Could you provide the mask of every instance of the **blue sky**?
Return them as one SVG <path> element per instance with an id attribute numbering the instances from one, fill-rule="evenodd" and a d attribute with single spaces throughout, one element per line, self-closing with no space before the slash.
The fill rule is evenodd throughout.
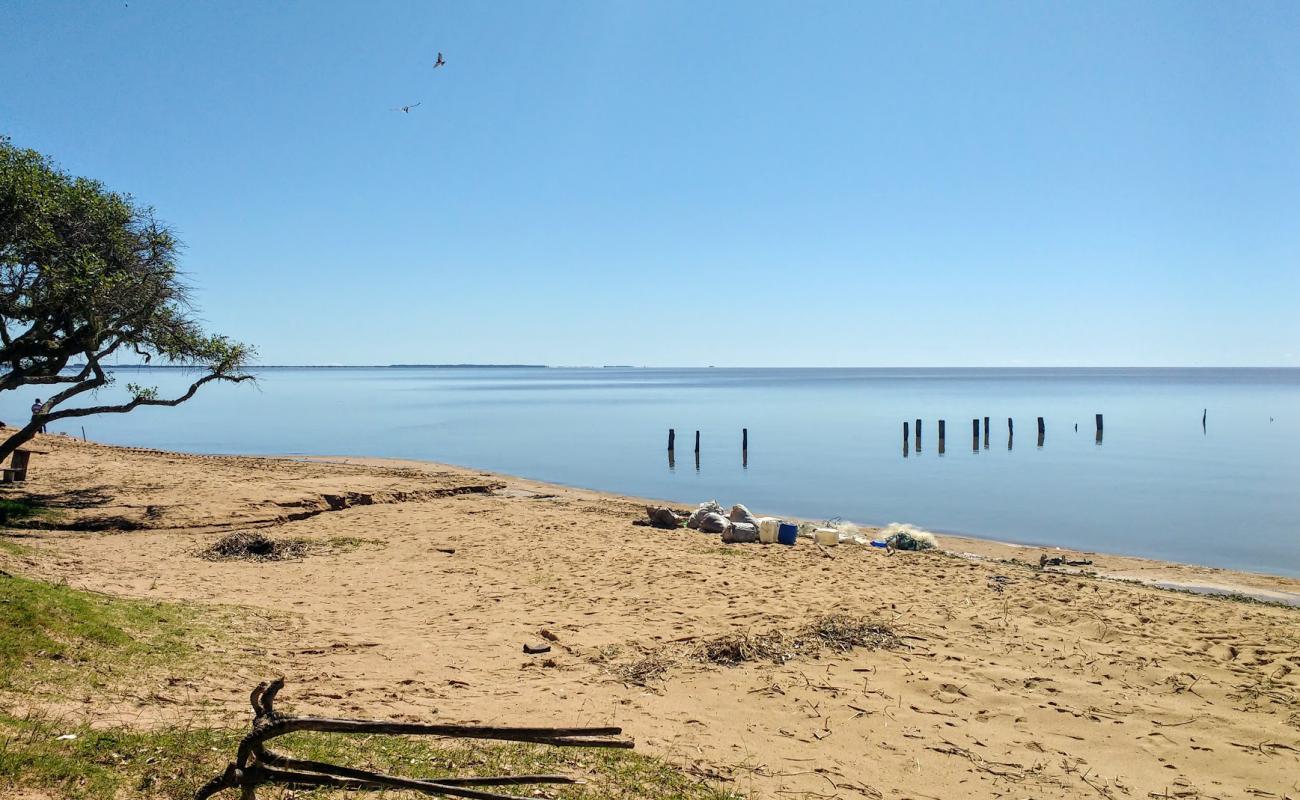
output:
<path id="1" fill-rule="evenodd" d="M 153 206 L 187 241 L 186 266 L 209 324 L 258 346 L 263 363 L 499 362 L 740 366 L 933 365 L 1300 365 L 1300 3 L 619 3 L 68 2 L 7 0 L 0 8 L 0 131 Z M 409 115 L 390 109 L 420 101 Z M 430 68 L 439 49 L 448 65 Z"/>

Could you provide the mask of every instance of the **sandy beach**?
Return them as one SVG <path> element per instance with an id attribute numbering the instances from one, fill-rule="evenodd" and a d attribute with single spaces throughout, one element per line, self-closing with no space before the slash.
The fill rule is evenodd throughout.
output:
<path id="1" fill-rule="evenodd" d="M 28 483 L 6 495 L 34 497 L 58 512 L 52 523 L 4 534 L 27 552 L 0 552 L 0 569 L 114 595 L 220 606 L 246 622 L 240 642 L 189 675 L 134 675 L 110 692 L 0 697 L 8 709 L 45 705 L 105 723 L 147 726 L 184 720 L 243 725 L 249 687 L 273 675 L 286 676 L 285 701 L 300 709 L 350 715 L 504 723 L 541 718 L 560 724 L 621 724 L 644 752 L 660 755 L 700 778 L 755 797 L 1024 798 L 1300 798 L 1300 609 L 1280 605 L 1300 598 L 1300 580 L 1091 553 L 1075 553 L 940 536 L 941 553 L 894 553 L 863 547 L 722 545 L 715 535 L 634 526 L 647 501 L 441 465 L 376 459 L 211 457 L 113 447 L 45 435 Z M 698 660 L 699 646 L 727 634 L 795 630 L 830 612 L 849 614 L 887 625 L 900 636 L 897 646 L 726 666 Z M 229 532 L 252 529 L 339 545 L 275 562 L 207 561 L 198 552 Z M 1251 595 L 1280 603 L 1264 603 L 1162 590 L 1136 581 Z M 1044 553 L 1094 562 L 1080 568 L 1039 570 Z M 530 657 L 521 650 L 545 630 L 554 638 L 550 654 Z M 716 499 L 773 514 L 760 497 Z"/>

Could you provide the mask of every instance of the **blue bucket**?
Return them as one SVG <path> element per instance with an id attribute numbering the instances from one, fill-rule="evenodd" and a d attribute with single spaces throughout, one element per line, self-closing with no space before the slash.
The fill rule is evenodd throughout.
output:
<path id="1" fill-rule="evenodd" d="M 778 542 L 783 545 L 792 546 L 796 544 L 797 538 L 798 528 L 795 524 L 782 522 L 779 526 L 778 531 Z"/>

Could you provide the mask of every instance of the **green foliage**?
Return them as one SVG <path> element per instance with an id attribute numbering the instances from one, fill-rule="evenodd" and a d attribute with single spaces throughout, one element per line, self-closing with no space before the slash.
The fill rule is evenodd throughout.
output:
<path id="1" fill-rule="evenodd" d="M 121 348 L 146 360 L 201 367 L 211 378 L 237 380 L 253 352 L 245 345 L 205 331 L 195 318 L 177 261 L 181 245 L 174 233 L 155 218 L 153 210 L 92 180 L 66 174 L 42 153 L 13 146 L 7 138 L 0 140 L 0 339 L 0 391 L 34 383 L 73 384 L 50 399 L 49 420 L 74 414 L 53 409 L 72 396 L 108 384 L 108 379 L 98 361 Z M 162 404 L 153 390 L 133 393 L 134 405 L 92 411 L 127 411 L 143 403 Z M 70 365 L 85 365 L 75 379 L 63 371 Z"/>
<path id="2" fill-rule="evenodd" d="M 16 576 L 0 575 L 0 688 L 14 688 L 40 679 L 68 683 L 81 679 L 97 679 L 106 667 L 135 667 L 176 662 L 190 651 L 186 644 L 203 628 L 197 612 L 183 605 L 116 598 Z M 91 678 L 83 668 L 87 664 L 96 664 L 95 678 Z"/>
<path id="3" fill-rule="evenodd" d="M 158 398 L 158 392 L 157 387 L 147 387 L 134 383 L 129 383 L 127 386 L 128 393 L 134 398 L 150 400 Z"/>

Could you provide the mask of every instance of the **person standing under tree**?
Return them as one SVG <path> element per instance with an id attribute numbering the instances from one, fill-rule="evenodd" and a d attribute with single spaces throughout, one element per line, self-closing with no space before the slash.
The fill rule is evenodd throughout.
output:
<path id="1" fill-rule="evenodd" d="M 31 408 L 31 412 L 34 417 L 39 414 L 43 414 L 45 411 L 45 405 L 40 398 L 36 398 Z M 46 433 L 45 425 L 41 425 L 39 429 L 39 433 Z"/>

